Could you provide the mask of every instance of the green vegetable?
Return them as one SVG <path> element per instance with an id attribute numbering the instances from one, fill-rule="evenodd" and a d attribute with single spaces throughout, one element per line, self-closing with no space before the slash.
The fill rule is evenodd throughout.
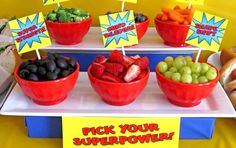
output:
<path id="1" fill-rule="evenodd" d="M 60 7 L 56 10 L 52 10 L 54 11 L 50 12 L 46 15 L 46 19 L 50 21 L 57 22 L 64 22 L 62 23 L 69 22 L 79 22 L 87 19 L 91 16 L 90 15 L 87 11 L 77 8 L 71 8 L 69 9 L 67 8 Z"/>

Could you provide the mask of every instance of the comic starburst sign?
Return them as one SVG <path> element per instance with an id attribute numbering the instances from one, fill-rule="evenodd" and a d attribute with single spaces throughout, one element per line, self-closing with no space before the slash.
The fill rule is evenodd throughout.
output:
<path id="1" fill-rule="evenodd" d="M 222 18 L 203 12 L 199 11 L 195 11 L 192 22 L 190 26 L 190 29 L 187 36 L 186 43 L 209 50 L 215 52 L 217 52 L 219 49 L 221 43 L 224 36 L 225 31 L 229 20 Z"/>
<path id="2" fill-rule="evenodd" d="M 35 14 L 18 19 L 10 21 L 9 23 L 13 37 L 14 40 L 18 51 L 19 53 L 20 54 L 31 51 L 51 45 L 51 41 L 48 33 L 47 28 L 45 24 L 43 14 L 41 13 L 37 13 Z"/>
<path id="3" fill-rule="evenodd" d="M 105 48 L 111 49 L 112 48 L 116 48 L 124 46 L 130 46 L 136 44 L 138 44 L 138 40 L 137 35 L 133 11 L 125 11 L 123 12 L 117 13 L 101 16 L 99 17 L 102 34 L 103 39 Z"/>

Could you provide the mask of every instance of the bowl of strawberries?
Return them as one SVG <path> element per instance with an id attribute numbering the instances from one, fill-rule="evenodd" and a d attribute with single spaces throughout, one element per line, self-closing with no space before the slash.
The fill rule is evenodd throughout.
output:
<path id="1" fill-rule="evenodd" d="M 131 103 L 136 100 L 136 99 L 141 93 L 144 89 L 147 83 L 150 74 L 149 63 L 149 59 L 146 57 L 138 57 L 140 56 L 131 57 L 122 55 L 122 53 L 114 49 L 110 54 L 108 58 L 102 55 L 98 55 L 92 64 L 88 67 L 88 75 L 90 83 L 93 88 L 102 99 L 105 103 L 116 106 L 120 106 L 127 105 Z"/>

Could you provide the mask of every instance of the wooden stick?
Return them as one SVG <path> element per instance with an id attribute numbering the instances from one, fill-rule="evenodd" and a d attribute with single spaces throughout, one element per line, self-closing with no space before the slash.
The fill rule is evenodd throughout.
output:
<path id="1" fill-rule="evenodd" d="M 188 9 L 189 9 L 193 6 L 192 5 L 190 2 L 188 5 Z"/>
<path id="2" fill-rule="evenodd" d="M 61 6 L 59 2 L 57 2 L 58 9 L 60 6 Z"/>
<path id="3" fill-rule="evenodd" d="M 36 54 L 38 59 L 40 60 L 41 58 L 40 54 L 38 49 L 36 49 Z"/>
<path id="4" fill-rule="evenodd" d="M 122 46 L 122 52 L 124 56 L 126 55 L 124 46 Z"/>
<path id="5" fill-rule="evenodd" d="M 195 63 L 197 63 L 199 59 L 201 54 L 202 48 L 199 48 L 195 61 Z"/>
<path id="6" fill-rule="evenodd" d="M 124 11 L 125 1 L 126 0 L 123 0 L 122 3 L 121 11 Z"/>

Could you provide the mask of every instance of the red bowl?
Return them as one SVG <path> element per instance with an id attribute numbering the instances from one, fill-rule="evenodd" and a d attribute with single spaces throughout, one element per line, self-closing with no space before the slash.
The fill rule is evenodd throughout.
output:
<path id="1" fill-rule="evenodd" d="M 67 77 L 51 81 L 48 81 L 36 82 L 23 79 L 22 78 L 18 76 L 19 66 L 16 69 L 14 73 L 15 77 L 16 80 L 27 97 L 28 96 L 33 101 L 37 104 L 42 105 L 54 105 L 59 103 L 65 100 L 70 91 L 73 89 L 77 81 L 79 73 L 80 67 L 80 66 L 77 62 L 77 67 L 75 71 Z"/>
<path id="2" fill-rule="evenodd" d="M 81 42 L 83 38 L 87 33 L 89 30 L 90 26 L 92 22 L 92 17 L 89 18 L 80 22 L 74 22 L 66 23 L 54 22 L 45 20 L 46 25 L 50 35 L 58 44 L 69 45 L 77 44 Z"/>
<path id="3" fill-rule="evenodd" d="M 147 20 L 144 22 L 138 23 L 134 23 L 136 24 L 136 28 L 138 39 L 139 40 L 141 40 L 144 35 L 146 32 L 150 23 L 150 21 L 149 17 L 146 16 Z"/>
<path id="4" fill-rule="evenodd" d="M 190 25 L 176 24 L 175 24 L 168 22 L 161 21 L 157 19 L 155 19 L 155 23 L 156 29 L 157 31 L 164 41 L 165 44 L 170 46 L 177 47 L 184 47 L 189 45 L 185 43 L 185 42 L 189 29 Z"/>
<path id="5" fill-rule="evenodd" d="M 143 79 L 136 81 L 128 83 L 114 83 L 98 79 L 90 73 L 91 65 L 88 70 L 88 75 L 90 82 L 90 83 L 93 88 L 100 96 L 105 103 L 116 106 L 120 106 L 127 105 L 131 103 L 136 100 L 136 97 L 140 95 L 141 91 L 142 92 L 146 85 L 149 77 L 150 71 L 149 69 L 148 73 Z"/>
<path id="6" fill-rule="evenodd" d="M 170 102 L 175 105 L 183 107 L 192 107 L 197 105 L 200 104 L 203 99 L 209 96 L 214 89 L 220 77 L 220 73 L 219 72 L 215 67 L 211 65 L 213 67 L 217 70 L 217 78 L 213 80 L 206 83 L 198 84 L 188 84 L 177 82 L 167 78 L 164 76 L 156 69 L 156 72 L 157 82 L 160 88 L 164 93 L 167 97 Z"/>

